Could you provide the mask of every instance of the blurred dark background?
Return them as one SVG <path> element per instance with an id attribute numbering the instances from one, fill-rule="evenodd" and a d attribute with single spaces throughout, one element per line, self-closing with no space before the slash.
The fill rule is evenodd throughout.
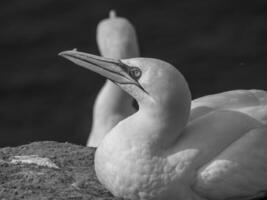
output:
<path id="1" fill-rule="evenodd" d="M 25 1 L 17 0 L 1 0 L 0 5 L 0 129 L 1 138 L 0 146 L 11 146 L 23 144 L 39 140 L 53 140 L 62 142 L 66 141 L 78 144 L 85 144 L 91 125 L 91 114 L 94 98 L 104 82 L 104 78 L 64 60 L 57 56 L 58 52 L 75 48 L 98 55 L 95 37 L 96 25 L 102 19 L 107 17 L 110 9 L 115 9 L 119 15 L 127 18 L 135 25 L 139 38 L 142 56 L 159 58 L 172 63 L 182 72 L 188 81 L 194 98 L 204 95 L 234 89 L 248 89 L 255 88 L 267 90 L 267 1 L 221 0 L 212 0 L 200 1 L 196 0 L 152 1 L 117 0 L 113 2 L 108 0 L 81 0 L 77 1 L 69 0 L 29 0 Z"/>

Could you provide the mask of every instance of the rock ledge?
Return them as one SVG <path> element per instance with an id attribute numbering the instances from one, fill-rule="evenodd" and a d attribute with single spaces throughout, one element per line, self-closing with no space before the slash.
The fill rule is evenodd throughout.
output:
<path id="1" fill-rule="evenodd" d="M 0 149 L 0 199 L 7 199 L 11 200 L 15 199 L 40 200 L 102 200 L 120 200 L 112 196 L 98 181 L 95 175 L 93 162 L 95 149 L 71 144 L 69 143 L 48 142 L 36 142 L 21 146 L 15 147 L 6 147 Z M 14 162 L 14 159 L 19 159 L 19 162 Z M 50 165 L 59 167 L 49 167 Z M 33 159 L 32 163 L 29 159 Z M 39 165 L 39 160 L 41 164 Z"/>

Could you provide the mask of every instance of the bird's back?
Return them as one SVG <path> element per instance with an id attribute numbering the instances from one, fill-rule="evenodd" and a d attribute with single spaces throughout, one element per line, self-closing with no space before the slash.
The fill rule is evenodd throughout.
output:
<path id="1" fill-rule="evenodd" d="M 237 90 L 208 96 L 197 99 L 192 102 L 191 118 L 188 125 L 190 134 L 180 139 L 183 146 L 191 142 L 192 146 L 199 150 L 199 155 L 195 164 L 196 168 L 195 177 L 193 187 L 196 192 L 208 199 L 220 200 L 223 199 L 252 199 L 258 197 L 266 196 L 267 186 L 267 91 L 257 90 Z M 193 127 L 197 127 L 196 133 L 194 137 Z M 197 146 L 198 142 L 201 145 Z"/>
<path id="2" fill-rule="evenodd" d="M 235 90 L 231 91 L 225 92 L 217 94 L 205 96 L 192 101 L 191 112 L 190 120 L 193 120 L 204 115 L 208 114 L 209 112 L 213 112 L 217 110 L 231 110 L 241 112 L 254 118 L 259 121 L 264 122 L 262 123 L 267 123 L 267 92 L 262 90 Z"/>

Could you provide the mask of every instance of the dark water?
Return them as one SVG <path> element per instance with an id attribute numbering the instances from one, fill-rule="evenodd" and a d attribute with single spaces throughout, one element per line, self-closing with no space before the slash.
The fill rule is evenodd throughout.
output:
<path id="1" fill-rule="evenodd" d="M 171 62 L 184 74 L 189 83 L 194 98 L 204 95 L 228 90 L 257 88 L 267 90 L 267 4 L 265 0 L 243 1 L 209 0 L 203 1 L 191 0 L 169 1 L 131 1 L 119 0 L 114 3 L 107 0 L 90 1 L 86 0 L 77 1 L 69 0 L 62 1 L 46 0 L 1 0 L 0 5 L 0 130 L 1 137 L 0 146 L 18 145 L 38 140 L 47 140 L 66 141 L 84 145 L 90 129 L 92 104 L 96 94 L 105 80 L 101 77 L 84 69 L 77 67 L 57 56 L 59 51 L 75 48 L 93 53 L 98 53 L 95 38 L 95 27 L 100 20 L 106 17 L 110 9 L 115 9 L 119 15 L 127 17 L 136 27 L 143 56 L 159 58 Z"/>

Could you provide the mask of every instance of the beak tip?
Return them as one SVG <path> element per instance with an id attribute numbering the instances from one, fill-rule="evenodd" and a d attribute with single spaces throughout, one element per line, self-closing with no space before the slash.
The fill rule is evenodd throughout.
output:
<path id="1" fill-rule="evenodd" d="M 63 52 L 58 53 L 58 56 L 64 57 L 68 55 L 69 54 L 71 54 L 78 51 L 77 50 L 75 47 L 73 50 L 61 51 Z"/>
<path id="2" fill-rule="evenodd" d="M 58 53 L 58 56 L 63 56 L 63 54 L 65 53 L 62 52 Z"/>
<path id="3" fill-rule="evenodd" d="M 58 56 L 65 57 L 67 56 L 69 51 L 63 51 L 59 53 L 58 52 Z"/>

